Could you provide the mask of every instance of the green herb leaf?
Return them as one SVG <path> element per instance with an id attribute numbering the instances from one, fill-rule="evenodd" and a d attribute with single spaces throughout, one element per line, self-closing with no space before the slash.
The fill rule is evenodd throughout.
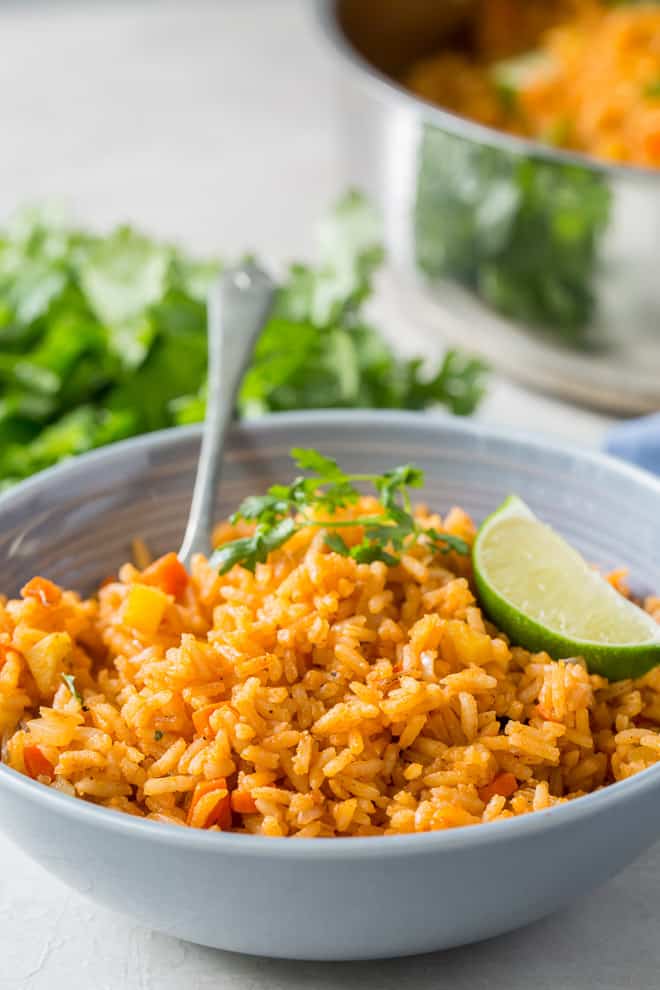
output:
<path id="1" fill-rule="evenodd" d="M 239 508 L 232 517 L 231 521 L 236 523 L 239 519 L 250 520 L 257 519 L 265 516 L 276 515 L 286 511 L 289 501 L 288 497 L 277 496 L 272 494 L 267 494 L 262 496 L 248 496 L 241 504 Z"/>
<path id="2" fill-rule="evenodd" d="M 84 707 L 84 704 L 82 696 L 76 687 L 74 675 L 62 673 L 61 678 L 69 690 L 72 697 L 77 701 L 81 708 Z"/>
<path id="3" fill-rule="evenodd" d="M 330 532 L 325 533 L 324 542 L 333 551 L 344 556 L 350 555 L 351 551 L 349 547 L 339 533 L 330 531 Z"/>
<path id="4" fill-rule="evenodd" d="M 154 738 L 156 742 L 160 741 L 163 737 L 164 733 L 161 730 L 157 729 L 154 732 Z"/>
<path id="5" fill-rule="evenodd" d="M 644 89 L 644 94 L 646 98 L 654 100 L 656 99 L 660 99 L 660 79 L 657 79 L 647 84 Z"/>
<path id="6" fill-rule="evenodd" d="M 211 566 L 216 567 L 220 574 L 227 573 L 235 564 L 242 564 L 247 570 L 254 570 L 256 563 L 255 553 L 257 544 L 256 537 L 242 538 L 226 543 L 215 550 L 211 556 L 210 561 Z"/>
<path id="7" fill-rule="evenodd" d="M 399 562 L 399 558 L 385 549 L 383 545 L 379 543 L 373 543 L 368 540 L 363 543 L 359 543 L 349 551 L 349 556 L 359 564 L 373 564 L 375 560 L 380 560 L 389 567 L 395 567 Z"/>
<path id="8" fill-rule="evenodd" d="M 396 499 L 401 490 L 407 487 L 422 487 L 424 475 L 419 469 L 409 465 L 404 465 L 384 474 L 382 479 L 378 479 L 375 483 L 382 501 L 386 508 L 394 508 L 396 504 Z"/>
<path id="9" fill-rule="evenodd" d="M 377 561 L 381 561 L 390 566 L 396 566 L 399 562 L 398 558 L 386 551 L 382 545 L 367 542 L 362 544 L 357 545 L 351 549 L 350 556 L 359 563 L 371 563 Z"/>
<path id="10" fill-rule="evenodd" d="M 296 523 L 292 518 L 286 517 L 276 522 L 262 521 L 257 527 L 253 536 L 227 543 L 215 550 L 210 559 L 211 565 L 217 568 L 222 575 L 239 563 L 248 570 L 254 572 L 257 564 L 266 561 L 269 553 L 277 549 L 287 541 L 296 530 Z"/>
<path id="11" fill-rule="evenodd" d="M 473 412 L 482 397 L 486 365 L 468 358 L 447 358 L 440 369 L 425 376 L 420 359 L 399 360 L 376 329 L 365 321 L 361 307 L 371 294 L 373 277 L 382 260 L 381 233 L 377 218 L 369 204 L 357 193 L 348 193 L 321 227 L 320 262 L 316 268 L 295 264 L 280 291 L 275 312 L 256 346 L 253 362 L 244 379 L 238 401 L 239 413 L 247 417 L 291 409 L 338 408 L 396 408 L 421 409 L 440 403 L 459 415 Z"/>
<path id="12" fill-rule="evenodd" d="M 22 211 L 0 230 L 0 487 L 11 484 L 61 460 L 132 435 L 204 419 L 206 397 L 206 296 L 221 267 L 214 259 L 196 260 L 174 245 L 158 241 L 125 226 L 101 235 L 69 225 L 58 212 L 31 209 Z M 484 365 L 464 356 L 449 354 L 439 369 L 424 373 L 421 360 L 399 360 L 362 312 L 382 257 L 380 224 L 365 198 L 350 192 L 322 225 L 319 264 L 293 266 L 279 289 L 275 311 L 259 341 L 238 398 L 237 413 L 242 416 L 284 410 L 329 407 L 422 408 L 440 403 L 458 413 L 472 412 L 483 393 Z M 328 507 L 344 503 L 354 497 L 347 487 Z M 304 484 L 290 494 L 299 503 L 307 497 Z M 307 466 L 330 478 L 331 467 Z"/>
<path id="13" fill-rule="evenodd" d="M 425 531 L 427 536 L 439 552 L 446 553 L 452 551 L 464 556 L 469 554 L 470 550 L 469 546 L 463 539 L 452 534 L 444 533 L 439 533 L 434 529 L 429 529 Z"/>
<path id="14" fill-rule="evenodd" d="M 344 477 L 343 473 L 338 466 L 336 461 L 321 454 L 317 451 L 312 449 L 293 448 L 290 453 L 297 466 L 304 470 L 314 471 L 319 477 L 331 479 Z"/>
<path id="15" fill-rule="evenodd" d="M 416 521 L 412 512 L 408 489 L 422 486 L 424 477 L 422 471 L 411 465 L 400 466 L 382 475 L 364 474 L 346 474 L 335 461 L 314 450 L 294 448 L 291 452 L 297 466 L 316 472 L 312 476 L 297 478 L 289 485 L 274 484 L 265 496 L 250 496 L 244 501 L 232 518 L 257 522 L 253 535 L 226 543 L 212 554 L 211 563 L 223 574 L 238 564 L 253 572 L 257 563 L 266 561 L 269 553 L 283 545 L 293 534 L 305 528 L 323 528 L 325 545 L 333 551 L 362 563 L 380 561 L 394 567 L 399 561 L 396 552 L 401 552 L 407 544 L 419 540 L 431 545 L 436 552 L 469 554 L 469 546 L 459 537 L 422 528 Z M 361 516 L 352 519 L 318 518 L 320 514 L 331 514 L 359 499 L 359 483 L 370 483 L 379 495 L 383 508 L 383 515 Z M 363 527 L 364 537 L 360 543 L 350 547 L 337 529 Z"/>

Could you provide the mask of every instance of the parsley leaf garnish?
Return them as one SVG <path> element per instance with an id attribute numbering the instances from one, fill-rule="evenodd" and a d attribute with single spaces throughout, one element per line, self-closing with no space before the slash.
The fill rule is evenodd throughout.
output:
<path id="1" fill-rule="evenodd" d="M 345 473 L 334 460 L 311 449 L 293 448 L 291 454 L 298 468 L 311 473 L 295 478 L 290 485 L 275 484 L 264 495 L 247 497 L 230 519 L 234 523 L 243 520 L 257 523 L 253 534 L 227 543 L 216 549 L 210 561 L 222 575 L 238 564 L 253 572 L 257 564 L 266 561 L 270 553 L 282 546 L 296 533 L 305 528 L 323 529 L 325 545 L 332 551 L 361 563 L 380 561 L 394 567 L 406 545 L 421 541 L 438 553 L 454 552 L 463 555 L 469 554 L 469 547 L 460 537 L 424 527 L 414 518 L 409 489 L 421 487 L 424 479 L 423 471 L 411 465 L 400 466 L 381 475 Z M 366 484 L 374 488 L 382 506 L 383 513 L 347 519 L 336 518 L 337 511 L 357 502 L 360 497 L 359 485 Z M 338 530 L 363 528 L 363 539 L 351 547 Z"/>

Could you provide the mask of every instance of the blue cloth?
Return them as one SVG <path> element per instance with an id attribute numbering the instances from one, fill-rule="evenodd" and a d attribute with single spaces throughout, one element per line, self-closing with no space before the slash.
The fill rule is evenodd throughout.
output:
<path id="1" fill-rule="evenodd" d="M 606 438 L 605 449 L 608 453 L 660 475 L 660 412 L 652 415 L 633 420 L 625 421 L 612 428 Z"/>

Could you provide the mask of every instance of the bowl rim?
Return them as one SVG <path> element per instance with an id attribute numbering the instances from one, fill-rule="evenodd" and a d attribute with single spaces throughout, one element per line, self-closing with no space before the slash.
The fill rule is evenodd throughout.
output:
<path id="1" fill-rule="evenodd" d="M 128 838 L 160 842 L 188 849 L 236 855 L 258 855 L 283 857 L 287 859 L 349 859 L 378 856 L 411 855 L 469 850 L 485 842 L 505 842 L 534 836 L 548 828 L 566 828 L 584 819 L 604 813 L 614 805 L 660 787 L 660 762 L 637 774 L 560 805 L 510 819 L 488 823 L 486 829 L 464 826 L 424 833 L 343 838 L 339 841 L 302 838 L 290 843 L 279 838 L 239 833 L 215 833 L 142 819 L 63 794 L 28 777 L 0 762 L 0 787 L 7 787 L 16 797 L 91 826 L 96 825 Z M 438 415 L 394 410 L 317 410 L 273 414 L 236 424 L 232 431 L 258 436 L 264 433 L 286 433 L 298 426 L 324 427 L 334 434 L 338 429 L 358 423 L 386 433 L 394 425 L 410 429 L 424 425 L 433 430 L 498 442 L 504 442 L 577 459 L 612 472 L 652 492 L 660 500 L 660 480 L 649 473 L 602 453 L 580 449 L 517 430 L 496 427 L 443 414 Z M 128 439 L 73 458 L 41 472 L 0 496 L 0 512 L 14 508 L 24 497 L 50 487 L 53 481 L 62 481 L 129 454 L 164 450 L 171 445 L 201 438 L 201 425 L 165 429 Z"/>
<path id="2" fill-rule="evenodd" d="M 335 51 L 350 69 L 353 76 L 381 99 L 387 98 L 396 105 L 423 116 L 424 120 L 460 138 L 479 144 L 496 148 L 513 154 L 563 165 L 570 165 L 612 177 L 630 176 L 648 183 L 660 183 L 660 169 L 637 165 L 620 164 L 600 159 L 590 154 L 557 148 L 540 141 L 506 133 L 451 112 L 415 94 L 376 66 L 362 55 L 342 28 L 338 16 L 339 0 L 314 0 L 315 18 Z"/>

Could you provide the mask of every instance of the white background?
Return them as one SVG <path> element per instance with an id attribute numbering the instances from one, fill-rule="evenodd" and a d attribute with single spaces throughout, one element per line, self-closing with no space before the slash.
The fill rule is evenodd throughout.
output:
<path id="1" fill-rule="evenodd" d="M 70 203 L 78 219 L 105 227 L 126 219 L 199 250 L 231 257 L 253 248 L 273 265 L 313 253 L 315 221 L 343 188 L 346 181 L 335 131 L 334 79 L 337 68 L 315 32 L 311 0 L 67 0 L 0 0 L 0 218 L 22 203 L 56 198 Z M 0 990 L 177 990 L 181 987 L 241 990 L 360 987 L 370 990 L 413 988 L 577 990 L 650 990 L 659 987 L 660 847 L 605 888 L 562 915 L 497 941 L 439 955 L 377 964 L 301 964 L 252 959 L 200 948 L 147 931 L 72 894 L 0 837 Z M 480 414 L 491 421 L 552 433 L 588 446 L 599 446 L 608 421 L 496 381 Z M 412 327 L 401 328 L 393 318 L 385 284 L 374 309 L 389 331 L 419 351 L 427 346 Z"/>

